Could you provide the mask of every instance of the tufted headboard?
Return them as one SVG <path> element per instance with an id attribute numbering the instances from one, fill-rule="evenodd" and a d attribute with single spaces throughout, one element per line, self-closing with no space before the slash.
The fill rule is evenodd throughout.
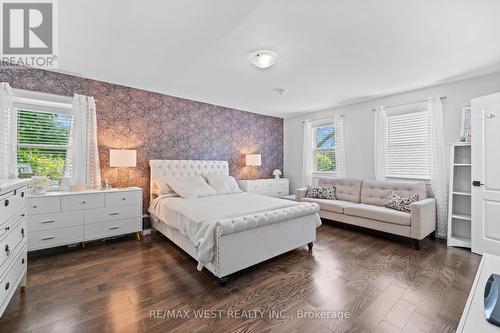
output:
<path id="1" fill-rule="evenodd" d="M 192 160 L 150 160 L 149 163 L 151 172 L 150 187 L 150 196 L 153 200 L 153 182 L 157 179 L 163 179 L 169 176 L 185 176 L 211 174 L 229 175 L 229 167 L 227 161 Z"/>

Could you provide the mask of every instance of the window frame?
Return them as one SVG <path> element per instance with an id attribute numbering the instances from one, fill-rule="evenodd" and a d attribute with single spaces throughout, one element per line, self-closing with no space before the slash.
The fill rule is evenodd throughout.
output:
<path id="1" fill-rule="evenodd" d="M 31 91 L 17 89 L 13 89 L 13 107 L 16 111 L 16 118 L 18 117 L 20 111 L 27 111 L 39 113 L 51 113 L 64 114 L 72 116 L 73 112 L 72 97 L 55 95 Z M 67 150 L 69 142 L 63 145 L 45 144 L 34 144 L 20 143 L 18 137 L 19 129 L 16 130 L 16 153 L 22 148 L 57 149 L 63 149 Z M 16 164 L 20 163 L 16 157 Z"/>
<path id="2" fill-rule="evenodd" d="M 419 109 L 417 108 L 414 110 L 403 112 L 388 112 L 386 122 L 384 137 L 384 151 L 385 155 L 384 162 L 384 176 L 386 179 L 401 180 L 419 180 L 427 183 L 431 181 L 430 172 L 430 153 L 428 145 L 427 148 L 427 175 L 425 176 L 420 175 L 402 174 L 394 174 L 388 172 L 389 154 L 389 137 L 390 133 L 389 126 L 390 118 L 395 116 L 399 116 L 410 115 L 414 113 L 424 113 L 426 117 L 427 124 L 426 125 L 427 131 L 428 129 L 429 115 L 429 111 L 426 106 L 424 109 Z M 428 132 L 427 133 L 426 133 L 428 138 Z M 428 139 L 427 140 L 427 146 L 428 144 Z"/>
<path id="3" fill-rule="evenodd" d="M 336 134 L 336 125 L 334 119 L 326 119 L 328 120 L 316 121 L 312 121 L 311 126 L 311 135 L 313 136 L 312 141 L 312 154 L 313 177 L 325 176 L 335 176 L 337 173 L 337 162 L 335 164 L 335 171 L 321 171 L 317 170 L 316 156 L 316 152 L 321 151 L 333 151 L 335 157 L 335 161 L 337 161 L 336 153 L 336 135 L 334 137 L 333 144 L 333 148 L 317 148 L 317 140 L 316 133 L 317 129 L 329 127 L 333 127 Z"/>

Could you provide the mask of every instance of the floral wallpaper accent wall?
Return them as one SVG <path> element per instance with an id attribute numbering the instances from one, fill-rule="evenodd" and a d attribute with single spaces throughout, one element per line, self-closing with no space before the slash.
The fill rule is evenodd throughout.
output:
<path id="1" fill-rule="evenodd" d="M 0 82 L 8 82 L 12 88 L 16 88 L 69 96 L 75 93 L 94 96 L 96 100 L 98 137 L 102 177 L 109 179 L 112 185 L 117 177 L 117 170 L 109 167 L 109 149 L 118 148 L 137 149 L 137 168 L 130 168 L 131 185 L 142 187 L 144 191 L 144 208 L 149 207 L 149 169 L 148 160 L 153 159 L 180 159 L 225 160 L 229 162 L 231 175 L 238 179 L 271 177 L 273 170 L 277 168 L 283 170 L 283 119 L 223 107 L 108 83 L 39 69 L 11 68 L 2 68 L 0 72 Z M 262 167 L 248 167 L 244 165 L 244 153 L 262 153 Z"/>

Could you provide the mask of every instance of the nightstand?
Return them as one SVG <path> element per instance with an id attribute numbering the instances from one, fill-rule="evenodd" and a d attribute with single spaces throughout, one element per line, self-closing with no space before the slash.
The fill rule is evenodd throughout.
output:
<path id="1" fill-rule="evenodd" d="M 55 192 L 48 192 L 44 195 L 28 195 L 27 206 L 28 228 L 30 232 L 28 236 L 28 251 L 48 248 L 133 233 L 139 238 L 138 232 L 142 230 L 142 189 L 137 187 L 125 188 L 127 189 L 91 190 L 80 192 L 69 192 L 65 191 Z"/>
<path id="2" fill-rule="evenodd" d="M 289 180 L 285 178 L 271 178 L 269 179 L 241 180 L 238 183 L 241 189 L 246 192 L 264 195 L 276 197 L 280 197 L 289 195 Z"/>

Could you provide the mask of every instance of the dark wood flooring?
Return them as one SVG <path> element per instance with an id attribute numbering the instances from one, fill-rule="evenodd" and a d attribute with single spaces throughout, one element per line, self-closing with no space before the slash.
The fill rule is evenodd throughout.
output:
<path id="1" fill-rule="evenodd" d="M 446 247 L 443 242 L 425 239 L 421 251 L 414 250 L 410 243 L 405 244 L 329 225 L 322 225 L 318 231 L 318 239 L 311 254 L 305 246 L 239 273 L 232 277 L 225 288 L 219 288 L 217 279 L 205 271 L 197 272 L 195 261 L 158 234 L 145 237 L 140 241 L 129 239 L 105 243 L 100 241 L 87 244 L 86 248 L 65 249 L 61 252 L 30 258 L 28 268 L 28 285 L 24 294 L 17 292 L 0 321 L 0 332 L 228 332 L 232 331 L 255 332 L 454 332 L 456 328 L 481 257 L 466 250 Z M 335 311 L 349 312 L 350 319 L 298 318 L 305 311 L 311 315 L 333 316 Z M 213 313 L 218 319 L 195 318 L 194 311 L 203 309 L 221 310 Z M 255 318 L 251 310 L 265 310 L 264 316 Z M 190 318 L 182 318 L 186 310 Z"/>

